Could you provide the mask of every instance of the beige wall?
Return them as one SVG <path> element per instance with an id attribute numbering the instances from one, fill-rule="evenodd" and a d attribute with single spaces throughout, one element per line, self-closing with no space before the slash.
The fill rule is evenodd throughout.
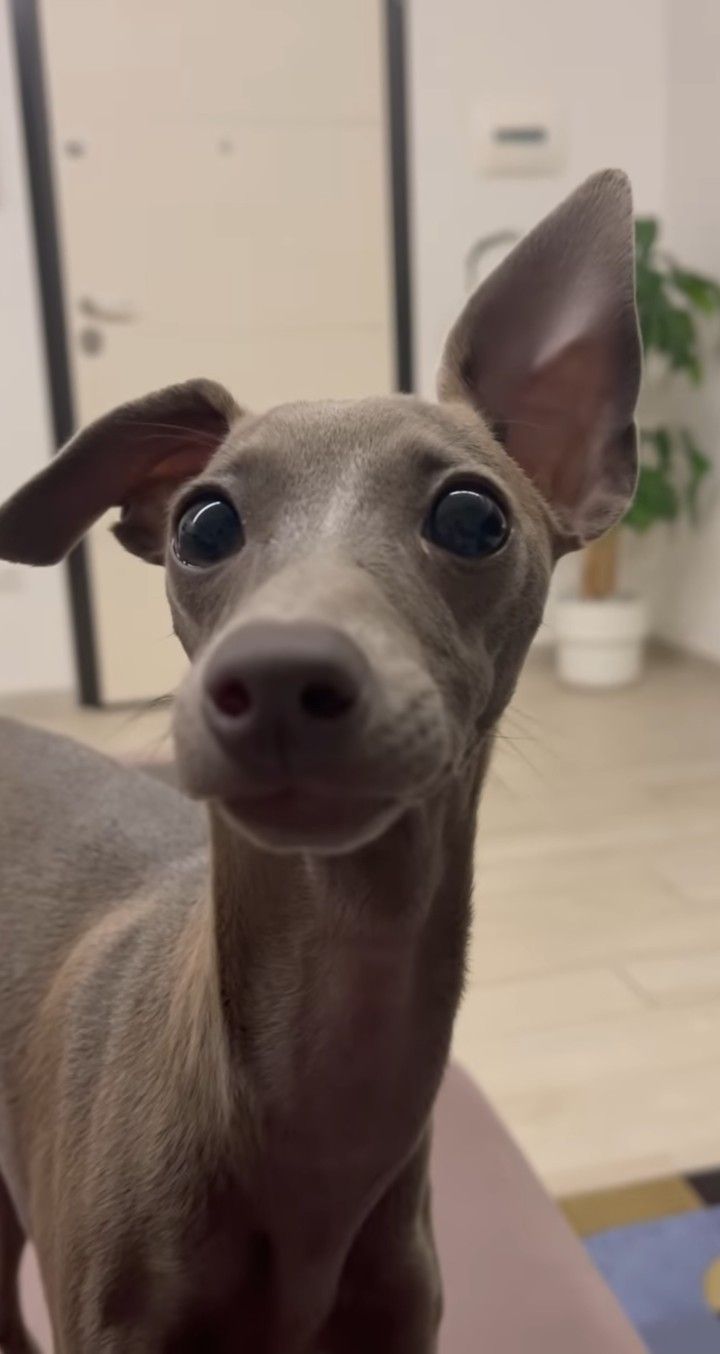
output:
<path id="1" fill-rule="evenodd" d="M 505 225 L 524 230 L 586 173 L 602 164 L 622 163 L 633 176 L 639 210 L 658 211 L 666 218 L 669 242 L 691 262 L 720 274 L 720 164 L 715 147 L 720 106 L 720 6 L 713 0 L 607 0 L 601 7 L 561 0 L 408 0 L 411 80 L 414 278 L 416 294 L 416 364 L 420 389 L 430 394 L 441 339 L 463 297 L 463 258 L 474 237 Z M 0 0 L 0 389 L 4 434 L 0 450 L 0 494 L 45 460 L 50 445 L 25 190 L 5 0 Z M 73 677 L 61 571 L 36 572 L 0 567 L 0 688 L 68 686 Z M 472 110 L 474 100 L 510 96 L 517 91 L 547 97 L 567 119 L 569 160 L 558 176 L 536 179 L 484 180 L 473 171 Z M 675 546 L 661 591 L 660 628 L 666 636 L 699 652 L 720 658 L 720 507 L 709 512 L 702 530 Z M 707 388 L 698 407 L 698 430 L 720 466 L 717 431 L 720 420 L 720 380 Z"/>
<path id="2" fill-rule="evenodd" d="M 393 386 L 393 339 L 388 237 L 381 0 L 277 0 L 270 6 L 239 0 L 41 0 L 56 171 L 77 413 L 80 422 L 147 390 L 200 373 L 225 383 L 245 407 L 260 409 L 282 401 L 385 393 Z M 162 575 L 124 554 L 101 521 L 88 539 L 102 696 L 108 701 L 146 700 L 173 689 L 184 672 L 185 658 L 172 637 Z M 94 331 L 100 348 L 90 353 L 79 342 L 88 297 L 102 311 L 124 310 L 126 322 L 98 321 Z"/>
<path id="3" fill-rule="evenodd" d="M 418 383 L 424 394 L 432 393 L 439 346 L 463 298 L 463 260 L 474 239 L 499 229 L 526 230 L 591 171 L 614 164 L 625 168 L 632 177 L 639 211 L 655 211 L 663 204 L 665 188 L 665 125 L 667 100 L 665 2 L 661 0 L 604 0 L 600 5 L 568 0 L 417 0 L 408 0 L 410 27 L 415 309 Z M 525 106 L 529 98 L 556 111 L 567 132 L 567 162 L 552 177 L 486 178 L 474 170 L 473 109 L 481 102 Z"/>
<path id="4" fill-rule="evenodd" d="M 31 238 L 29 211 L 10 32 L 8 0 L 0 0 L 0 409 L 3 422 L 0 437 L 0 499 L 5 497 L 20 481 L 42 465 L 50 453 L 51 442 Z M 70 688 L 73 679 L 64 576 L 60 569 L 36 571 L 0 564 L 0 691 Z"/>
<path id="5" fill-rule="evenodd" d="M 567 0 L 477 0 L 408 0 L 410 19 L 415 345 L 417 381 L 422 394 L 432 395 L 439 352 L 446 332 L 465 297 L 464 259 L 474 240 L 497 230 L 526 231 L 585 176 L 599 168 L 618 164 L 632 176 L 638 211 L 661 211 L 666 190 L 667 32 L 665 0 L 606 0 L 600 5 Z M 504 110 L 526 106 L 529 100 L 555 113 L 565 131 L 568 157 L 558 172 L 546 177 L 490 178 L 476 172 L 472 114 L 477 104 L 497 102 Z M 556 572 L 545 624 L 537 641 L 551 643 L 553 597 L 573 586 L 578 563 L 570 556 Z"/>
<path id="6" fill-rule="evenodd" d="M 717 147 L 720 124 L 720 5 L 717 0 L 669 0 L 669 75 L 668 164 L 666 214 L 668 243 L 683 261 L 720 277 L 720 154 Z M 665 574 L 660 618 L 661 630 L 667 638 L 702 655 L 720 660 L 720 494 L 717 487 L 699 532 L 681 531 Z M 707 383 L 698 396 L 693 394 L 691 415 L 702 447 L 714 458 L 716 475 L 720 475 L 720 358 L 716 333 L 708 354 Z"/>

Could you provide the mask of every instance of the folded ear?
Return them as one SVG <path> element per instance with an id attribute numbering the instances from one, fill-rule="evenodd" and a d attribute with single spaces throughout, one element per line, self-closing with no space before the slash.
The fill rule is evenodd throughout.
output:
<path id="1" fill-rule="evenodd" d="M 63 558 L 107 508 L 118 505 L 123 511 L 114 531 L 127 549 L 156 564 L 163 561 L 165 516 L 168 499 L 178 485 L 199 472 L 216 451 L 241 411 L 225 388 L 208 380 L 196 380 L 164 389 L 117 408 L 78 433 L 41 471 L 0 508 L 0 557 L 22 563 L 49 565 Z"/>
<path id="2" fill-rule="evenodd" d="M 603 533 L 621 517 L 633 495 L 637 472 L 636 434 L 633 419 L 640 378 L 641 354 L 635 303 L 632 199 L 628 179 L 619 171 L 607 171 L 591 177 L 518 244 L 471 298 L 448 338 L 439 377 L 440 398 L 470 401 L 547 500 L 557 524 L 557 551 L 572 549 Z"/>

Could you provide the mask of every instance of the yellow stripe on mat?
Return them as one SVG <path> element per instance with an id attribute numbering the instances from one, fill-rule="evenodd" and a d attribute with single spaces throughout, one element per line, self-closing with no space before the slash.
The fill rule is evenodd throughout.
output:
<path id="1" fill-rule="evenodd" d="M 583 1238 L 614 1228 L 699 1210 L 706 1206 L 690 1184 L 680 1178 L 669 1178 L 610 1189 L 573 1197 L 559 1201 L 560 1206 L 575 1232 Z"/>

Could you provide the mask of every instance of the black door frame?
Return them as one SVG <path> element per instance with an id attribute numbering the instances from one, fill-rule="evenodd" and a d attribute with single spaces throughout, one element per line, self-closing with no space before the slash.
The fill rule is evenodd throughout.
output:
<path id="1" fill-rule="evenodd" d="M 55 452 L 69 439 L 76 427 L 54 179 L 52 163 L 38 0 L 10 0 L 31 202 L 35 252 L 43 329 L 45 361 Z M 396 388 L 400 391 L 413 391 L 412 295 L 408 147 L 406 0 L 383 0 L 387 85 L 387 117 L 389 190 L 391 205 L 394 291 Z M 91 579 L 86 548 L 81 543 L 67 561 L 78 694 L 81 704 L 95 706 L 103 704 L 94 623 Z"/>
<path id="2" fill-rule="evenodd" d="M 389 142 L 388 164 L 390 179 L 389 188 L 392 211 L 393 262 L 395 316 L 396 382 L 398 391 L 411 393 L 414 389 L 412 282 L 409 159 L 408 129 L 410 120 L 407 83 L 408 62 L 407 47 L 407 0 L 385 0 L 387 76 L 387 126 Z"/>
<path id="3" fill-rule="evenodd" d="M 55 196 L 49 140 L 43 57 L 36 0 L 11 0 L 11 11 L 30 194 L 39 295 L 42 320 L 46 374 L 55 451 L 68 440 L 76 426 L 70 370 Z M 70 555 L 66 565 L 69 589 L 78 695 L 82 704 L 100 705 L 101 697 L 93 615 L 90 573 L 86 549 L 81 543 Z"/>

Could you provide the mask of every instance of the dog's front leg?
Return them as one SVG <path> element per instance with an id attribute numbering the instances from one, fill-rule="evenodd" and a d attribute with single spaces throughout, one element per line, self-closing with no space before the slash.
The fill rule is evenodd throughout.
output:
<path id="1" fill-rule="evenodd" d="M 18 1285 L 19 1260 L 26 1241 L 7 1188 L 0 1175 L 0 1351 L 4 1354 L 37 1354 L 37 1347 L 26 1329 L 20 1309 Z"/>
<path id="2" fill-rule="evenodd" d="M 57 1354 L 156 1354 L 166 1347 L 166 1330 L 156 1327 L 131 1330 L 118 1328 L 106 1329 L 97 1327 L 80 1333 L 70 1328 L 55 1331 L 54 1336 Z"/>
<path id="3" fill-rule="evenodd" d="M 318 1347 L 318 1354 L 405 1354 L 436 1354 L 442 1303 L 441 1283 L 432 1230 L 429 1183 L 427 1176 L 427 1145 L 423 1145 L 382 1197 L 366 1221 L 353 1246 L 344 1269 L 334 1309 Z"/>
<path id="4" fill-rule="evenodd" d="M 63 1258 L 58 1260 L 54 1271 L 56 1302 L 50 1302 L 55 1354 L 159 1354 L 166 1346 L 166 1338 L 175 1318 L 178 1297 L 161 1280 L 155 1283 L 141 1264 L 136 1264 L 132 1250 L 112 1238 L 111 1228 L 100 1225 L 90 1238 L 81 1232 L 75 1232 Z"/>
<path id="5" fill-rule="evenodd" d="M 378 1256 L 378 1268 L 373 1280 L 368 1277 L 362 1287 L 341 1297 L 318 1350 L 318 1354 L 368 1354 L 369 1349 L 375 1354 L 437 1354 L 441 1304 L 435 1270 L 429 1264 L 423 1274 L 417 1267 L 412 1274 L 383 1273 L 381 1260 Z"/>

